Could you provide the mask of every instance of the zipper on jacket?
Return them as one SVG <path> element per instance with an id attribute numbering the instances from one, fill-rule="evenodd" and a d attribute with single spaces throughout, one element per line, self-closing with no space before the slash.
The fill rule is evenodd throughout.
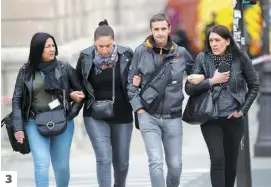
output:
<path id="1" fill-rule="evenodd" d="M 90 91 L 86 85 L 84 80 L 83 80 L 83 84 L 88 92 L 94 99 L 94 100 L 87 105 L 87 109 L 88 109 L 95 99 L 95 97 Z M 81 70 L 83 75 L 83 79 L 84 79 L 84 76 L 83 71 L 84 73 L 83 68 L 83 64 L 81 64 Z M 86 78 L 87 80 L 87 77 Z"/>
<path id="2" fill-rule="evenodd" d="M 32 103 L 32 94 L 29 87 L 28 86 L 26 83 L 24 83 L 26 85 L 27 88 L 29 93 L 29 96 L 30 96 L 30 102 L 27 110 L 27 116 L 26 116 L 26 120 L 28 120 L 29 117 L 30 107 L 31 107 L 31 103 Z M 24 101 L 25 102 L 25 100 Z M 26 122 L 27 122 L 27 121 Z"/>
<path id="3" fill-rule="evenodd" d="M 234 71 L 233 70 L 234 74 L 235 84 L 236 90 L 235 90 L 237 94 L 237 87 L 238 89 L 237 83 L 236 72 Z M 230 80 L 228 81 L 230 82 Z M 230 83 L 228 84 L 230 85 Z M 229 77 L 229 79 L 230 79 L 230 78 Z"/>
<path id="4" fill-rule="evenodd" d="M 163 112 L 164 110 L 164 100 L 165 96 L 163 96 L 162 101 L 162 106 L 160 114 L 160 119 L 162 123 Z M 160 65 L 162 65 L 164 58 L 163 60 L 162 49 L 161 47 L 160 52 L 160 61 L 161 59 Z"/>
<path id="5" fill-rule="evenodd" d="M 31 99 L 32 95 L 30 91 L 30 88 L 28 86 L 25 82 L 25 75 L 26 77 L 25 73 L 26 75 L 25 70 L 25 66 L 23 66 L 24 72 L 23 73 L 24 77 L 23 78 L 23 82 L 26 86 L 29 93 L 30 98 L 30 102 L 28 108 L 27 107 L 26 120 L 25 118 L 26 122 L 25 120 L 26 124 L 29 117 L 29 114 L 31 105 L 32 97 Z M 23 97 L 23 102 L 26 102 L 26 101 Z M 24 110 L 22 107 L 21 110 Z M 22 91 L 24 92 L 24 90 Z M 24 93 L 23 94 L 24 97 Z M 24 104 L 26 103 L 22 103 Z M 22 104 L 21 106 L 23 106 Z M 24 127 L 24 124 L 23 125 Z"/>
<path id="6" fill-rule="evenodd" d="M 165 97 L 165 93 L 162 99 L 162 109 L 160 113 L 160 119 L 162 123 L 163 115 L 164 107 Z M 167 56 L 165 59 L 164 56 L 162 54 L 160 55 L 161 63 L 160 64 L 164 63 L 163 62 L 163 60 L 166 60 Z M 162 48 L 161 47 L 160 53 L 162 52 Z M 166 89 L 165 92 L 166 94 Z M 164 77 L 164 74 L 163 75 Z"/>

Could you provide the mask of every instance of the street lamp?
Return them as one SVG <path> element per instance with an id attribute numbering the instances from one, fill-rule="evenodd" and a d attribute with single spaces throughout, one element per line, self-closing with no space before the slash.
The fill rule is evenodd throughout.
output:
<path id="1" fill-rule="evenodd" d="M 257 139 L 256 143 L 254 147 L 254 153 L 256 157 L 271 157 L 271 105 L 271 75 L 271 62 L 269 62 L 268 61 L 263 64 L 260 75 L 260 95 L 259 99 L 260 103 L 259 120 L 259 127 Z"/>
<path id="2" fill-rule="evenodd" d="M 250 152 L 249 145 L 249 133 L 248 122 L 248 118 L 249 117 L 245 116 L 245 121 L 244 134 L 241 142 L 238 160 L 237 177 L 237 187 L 252 187 L 251 168 Z M 235 40 L 239 46 L 242 50 L 245 50 L 246 46 L 245 42 L 244 25 L 243 8 L 249 6 L 254 5 L 258 2 L 255 0 L 233 0 L 233 9 L 234 7 L 233 16 L 233 36 Z"/>
<path id="3" fill-rule="evenodd" d="M 258 133 L 257 140 L 254 146 L 254 155 L 257 157 L 271 157 L 271 115 L 270 117 L 271 109 L 271 64 L 270 60 L 267 59 L 263 65 L 261 65 L 260 82 L 260 92 L 259 101 L 260 105 L 259 118 L 259 128 Z M 263 14 L 264 25 L 263 38 L 262 36 L 263 43 L 262 50 L 262 54 L 270 54 L 269 31 L 270 26 L 269 17 L 269 13 L 270 1 L 268 0 L 263 0 L 261 5 Z"/>

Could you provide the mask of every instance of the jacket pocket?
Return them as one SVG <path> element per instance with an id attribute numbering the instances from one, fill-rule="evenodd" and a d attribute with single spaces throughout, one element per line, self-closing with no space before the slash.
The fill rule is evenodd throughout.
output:
<path id="1" fill-rule="evenodd" d="M 158 93 L 154 88 L 150 87 L 148 87 L 142 94 L 141 98 L 147 103 L 149 104 L 153 102 L 158 95 Z"/>
<path id="2" fill-rule="evenodd" d="M 165 99 L 164 104 L 164 109 L 166 113 L 178 112 L 182 110 L 182 102 L 184 98 L 182 91 L 182 88 L 181 83 L 178 83 L 174 84 L 169 84 L 166 89 Z"/>
<path id="3" fill-rule="evenodd" d="M 235 74 L 237 80 L 244 80 L 244 77 L 242 71 L 236 71 Z"/>
<path id="4" fill-rule="evenodd" d="M 240 94 L 240 92 L 245 92 L 246 94 L 246 82 L 243 74 L 242 71 L 238 71 L 235 73 L 236 79 L 235 81 L 236 87 L 235 93 Z"/>

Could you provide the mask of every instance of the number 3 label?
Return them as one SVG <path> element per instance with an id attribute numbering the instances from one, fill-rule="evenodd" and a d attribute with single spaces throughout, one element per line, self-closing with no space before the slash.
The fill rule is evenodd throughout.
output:
<path id="1" fill-rule="evenodd" d="M 17 187 L 17 172 L 15 171 L 1 171 L 1 178 L 0 176 L 1 187 Z"/>

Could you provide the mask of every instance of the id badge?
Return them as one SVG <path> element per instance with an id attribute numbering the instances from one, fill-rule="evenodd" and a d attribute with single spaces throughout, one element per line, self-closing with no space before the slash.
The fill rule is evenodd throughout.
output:
<path id="1" fill-rule="evenodd" d="M 57 99 L 55 99 L 55 100 L 51 102 L 48 104 L 51 110 L 52 110 L 59 106 L 60 104 L 59 100 Z"/>

